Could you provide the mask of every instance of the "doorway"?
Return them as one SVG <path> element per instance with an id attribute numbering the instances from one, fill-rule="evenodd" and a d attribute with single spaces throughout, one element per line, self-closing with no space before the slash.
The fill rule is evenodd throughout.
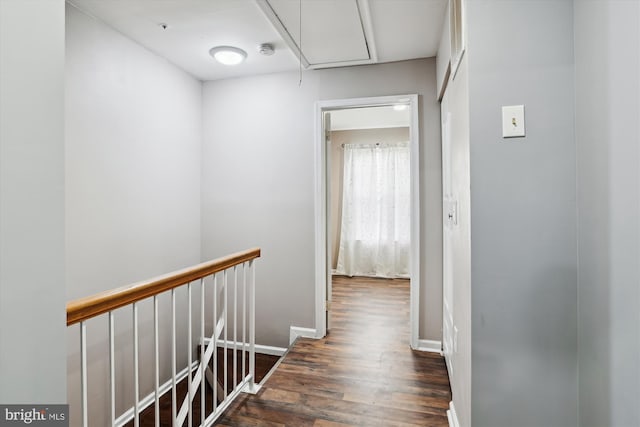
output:
<path id="1" fill-rule="evenodd" d="M 331 112 L 375 108 L 408 109 L 409 199 L 409 243 L 407 248 L 409 253 L 407 271 L 410 278 L 409 331 L 409 343 L 412 348 L 418 348 L 418 330 L 420 271 L 420 261 L 419 160 L 418 96 L 413 94 L 392 96 L 324 101 L 317 102 L 315 112 L 316 131 L 315 140 L 315 243 L 316 303 L 316 337 L 324 337 L 331 326 L 331 293 L 332 271 L 336 261 L 335 256 L 336 231 L 331 226 L 332 200 L 336 200 L 330 185 L 332 165 L 331 138 Z"/>

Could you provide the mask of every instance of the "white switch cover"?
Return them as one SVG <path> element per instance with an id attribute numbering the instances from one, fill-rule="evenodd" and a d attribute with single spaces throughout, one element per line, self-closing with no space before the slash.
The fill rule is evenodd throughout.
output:
<path id="1" fill-rule="evenodd" d="M 525 105 L 517 105 L 515 106 L 502 106 L 502 118 L 503 138 L 518 137 L 525 137 L 524 106 Z"/>

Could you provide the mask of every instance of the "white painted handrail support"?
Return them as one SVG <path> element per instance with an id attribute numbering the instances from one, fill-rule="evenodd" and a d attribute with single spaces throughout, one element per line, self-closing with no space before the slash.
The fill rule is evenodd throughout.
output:
<path id="1" fill-rule="evenodd" d="M 201 290 L 200 297 L 201 302 L 200 311 L 200 342 L 204 343 L 205 333 L 205 288 L 204 277 L 200 282 L 200 286 Z M 200 385 L 200 402 L 201 408 L 200 421 L 205 419 L 206 408 L 205 404 L 206 392 L 205 386 L 206 376 L 202 374 Z M 204 344 L 200 345 L 200 351 L 199 360 L 205 360 L 204 354 L 205 356 Z"/>
<path id="2" fill-rule="evenodd" d="M 87 370 L 87 355 L 86 332 L 86 322 L 82 321 L 80 325 L 80 336 L 81 358 L 81 393 L 82 425 L 84 427 L 88 427 L 88 409 Z"/>
<path id="3" fill-rule="evenodd" d="M 109 331 L 110 375 L 109 385 L 110 389 L 110 420 L 111 426 L 115 424 L 116 417 L 115 400 L 115 346 L 114 319 L 114 315 L 113 311 L 110 311 L 108 317 L 109 315 Z"/>
<path id="4" fill-rule="evenodd" d="M 134 342 L 133 346 L 134 350 L 134 387 L 135 393 L 134 395 L 136 403 L 134 406 L 134 427 L 139 427 L 139 420 L 140 412 L 138 403 L 140 399 L 139 396 L 139 340 L 138 333 L 139 335 L 138 322 L 138 308 L 137 303 L 133 303 L 133 318 L 134 338 Z"/>
<path id="5" fill-rule="evenodd" d="M 211 426 L 241 392 L 255 393 L 260 389 L 255 383 L 255 258 L 260 257 L 260 249 L 253 249 L 145 282 L 69 303 L 67 307 L 67 325 L 80 324 L 80 374 L 81 426 L 86 427 L 90 417 L 93 424 L 120 427 L 132 421 L 135 427 L 141 426 L 143 411 L 154 404 L 154 425 L 187 426 Z M 108 374 L 108 420 L 93 419 L 89 414 L 87 352 L 87 320 L 103 314 L 108 315 Z M 116 366 L 116 355 L 124 351 L 127 357 L 133 369 L 133 395 L 136 402 L 121 414 L 116 413 L 117 392 L 116 374 L 121 368 Z M 127 351 L 117 348 L 114 310 L 131 304 L 130 316 L 132 336 L 131 347 Z M 160 355 L 161 318 L 169 316 L 170 340 L 170 355 Z M 153 342 L 153 369 L 148 379 L 139 366 L 147 359 L 143 351 L 145 342 Z M 160 399 L 166 392 L 172 399 L 171 420 L 160 420 Z M 177 288 L 184 285 L 187 295 L 186 310 L 177 306 Z M 187 392 L 184 401 L 177 403 L 177 385 L 182 381 L 187 383 Z M 177 343 L 178 325 L 185 325 L 187 334 L 186 347 Z M 164 292 L 168 295 L 170 306 L 166 313 L 161 310 L 159 300 Z M 139 303 L 146 300 L 152 301 L 152 314 L 148 314 Z M 171 361 L 170 374 L 162 371 L 161 359 Z M 223 351 L 222 373 L 218 368 L 218 349 Z M 199 392 L 200 412 L 194 412 L 193 404 Z M 145 396 L 140 396 L 140 392 L 150 386 L 154 389 Z M 212 398 L 212 411 L 207 414 L 207 398 Z M 148 341 L 144 339 L 145 333 L 153 335 Z M 229 270 L 233 270 L 233 280 L 229 280 Z M 177 365 L 186 358 L 188 362 L 183 366 Z M 164 382 L 160 384 L 161 376 L 169 376 Z M 232 335 L 233 349 L 228 347 Z M 207 292 L 212 292 L 213 298 L 209 300 Z M 247 355 L 249 360 L 248 373 L 246 367 Z M 227 359 L 232 354 L 233 364 Z M 194 307 L 194 298 L 200 303 Z M 237 357 L 243 357 L 240 366 Z M 157 285 L 159 290 L 155 292 L 152 288 Z M 223 277 L 218 281 L 218 273 Z"/>
<path id="6" fill-rule="evenodd" d="M 174 288 L 171 291 L 172 311 L 171 309 L 172 317 L 172 375 L 171 379 L 172 385 L 172 420 L 175 420 L 177 416 L 177 392 L 176 388 L 177 384 L 176 377 L 176 292 Z"/>
<path id="7" fill-rule="evenodd" d="M 188 327 L 188 344 L 187 346 L 188 360 L 190 364 L 193 361 L 192 350 L 193 349 L 192 340 L 192 292 L 191 283 L 187 284 L 188 294 L 188 317 L 187 321 Z M 193 389 L 193 381 L 191 373 L 188 377 L 188 402 L 184 401 L 183 405 L 186 404 L 187 410 L 188 423 L 188 427 L 192 427 L 193 423 L 192 418 L 192 413 Z M 182 420 L 175 424 L 181 427 L 183 424 L 183 420 Z"/>
<path id="8" fill-rule="evenodd" d="M 222 299 L 223 303 L 222 312 L 217 317 L 217 281 L 214 275 L 213 286 L 214 299 L 213 307 L 215 322 L 211 337 L 204 337 L 204 315 L 200 316 L 201 325 L 199 362 L 188 378 L 188 392 L 177 415 L 174 419 L 174 425 L 181 426 L 186 419 L 189 426 L 192 422 L 192 405 L 198 386 L 203 391 L 203 382 L 205 378 L 212 388 L 215 400 L 213 412 L 200 425 L 208 426 L 213 423 L 241 392 L 256 393 L 260 388 L 255 383 L 255 272 L 253 260 L 247 262 L 250 277 L 248 294 L 243 296 L 243 300 L 249 300 L 248 314 L 245 310 L 246 304 L 239 305 L 237 295 L 238 291 L 237 266 L 233 267 L 234 280 L 229 280 L 228 269 L 222 272 Z M 241 317 L 249 316 L 249 331 L 242 330 L 243 338 L 248 333 L 250 340 L 248 344 L 249 362 L 249 374 L 242 373 L 242 378 L 238 378 L 237 371 L 237 344 L 231 351 L 234 360 L 231 364 L 228 359 L 229 347 L 229 326 L 233 326 L 233 332 L 234 343 L 237 343 L 237 311 L 242 309 Z M 217 351 L 220 335 L 224 333 L 221 346 L 223 357 L 222 387 L 220 387 L 217 368 Z M 232 305 L 233 317 L 231 323 L 229 318 L 230 300 Z M 201 288 L 202 304 L 202 314 L 205 310 L 203 304 L 205 292 Z M 242 343 L 242 355 L 244 355 L 248 343 Z M 235 372 L 231 376 L 227 373 L 230 365 Z M 192 337 L 191 321 L 189 321 L 189 329 L 188 336 Z M 233 297 L 229 296 L 229 286 L 233 286 Z M 189 360 L 193 362 L 190 349 L 193 345 L 189 347 Z M 201 421 L 204 417 L 204 411 L 201 406 Z M 204 401 L 204 392 L 201 394 L 201 405 Z M 213 360 L 213 373 L 209 366 Z M 233 381 L 229 392 L 229 381 Z M 204 279 L 200 286 L 205 287 Z M 191 301 L 191 292 L 189 292 L 189 301 Z M 188 310 L 191 314 L 191 304 Z M 219 395 L 220 402 L 216 401 Z"/>
<path id="9" fill-rule="evenodd" d="M 155 355 L 154 364 L 154 406 L 155 404 L 154 418 L 155 422 L 154 423 L 155 427 L 160 427 L 159 396 L 159 343 L 158 320 L 158 299 L 157 295 L 153 297 L 154 319 L 154 351 Z"/>
<path id="10" fill-rule="evenodd" d="M 246 388 L 246 392 L 254 394 L 258 392 L 261 387 L 255 383 L 255 267 L 254 262 L 252 259 L 249 263 L 249 276 L 250 276 L 248 297 L 249 297 L 249 355 L 249 372 L 248 379 L 249 377 L 248 387 Z"/>
<path id="11" fill-rule="evenodd" d="M 223 273 L 223 284 L 224 306 L 223 312 L 224 314 L 224 347 L 223 358 L 224 362 L 223 365 L 225 369 L 223 369 L 223 378 L 224 376 L 223 387 L 224 399 L 228 398 L 227 397 L 228 389 L 228 371 L 226 368 L 228 365 L 228 350 L 227 346 L 228 338 L 227 334 L 228 330 L 226 326 L 228 323 L 228 294 L 227 290 L 228 288 L 228 284 L 227 269 Z"/>

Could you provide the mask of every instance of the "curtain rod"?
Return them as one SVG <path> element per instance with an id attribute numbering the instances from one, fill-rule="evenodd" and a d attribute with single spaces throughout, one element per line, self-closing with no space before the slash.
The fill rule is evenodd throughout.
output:
<path id="1" fill-rule="evenodd" d="M 378 142 L 374 144 L 351 144 L 354 145 L 373 145 L 380 146 L 380 143 Z M 341 144 L 342 149 L 343 148 L 347 145 L 349 144 Z"/>
<path id="2" fill-rule="evenodd" d="M 407 141 L 404 141 L 400 142 L 396 142 L 384 143 L 376 142 L 375 144 L 359 143 L 348 144 L 342 143 L 339 147 L 343 148 L 348 145 L 359 146 L 361 147 L 370 146 L 374 145 L 378 147 L 382 145 L 387 146 L 398 146 L 407 145 L 410 143 Z"/>

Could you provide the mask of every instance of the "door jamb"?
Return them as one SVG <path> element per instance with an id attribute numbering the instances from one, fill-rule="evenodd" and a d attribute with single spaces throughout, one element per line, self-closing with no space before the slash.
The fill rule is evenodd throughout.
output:
<path id="1" fill-rule="evenodd" d="M 329 242 L 327 206 L 327 150 L 324 133 L 323 112 L 349 108 L 391 105 L 401 103 L 408 103 L 411 107 L 410 130 L 410 185 L 411 201 L 410 208 L 411 214 L 410 279 L 410 346 L 414 349 L 419 348 L 419 325 L 420 257 L 420 210 L 419 127 L 418 94 L 316 101 L 314 112 L 315 132 L 314 141 L 315 191 L 314 200 L 315 228 L 315 325 L 316 339 L 326 336 L 326 323 L 325 308 L 327 281 L 331 278 L 327 261 Z"/>

